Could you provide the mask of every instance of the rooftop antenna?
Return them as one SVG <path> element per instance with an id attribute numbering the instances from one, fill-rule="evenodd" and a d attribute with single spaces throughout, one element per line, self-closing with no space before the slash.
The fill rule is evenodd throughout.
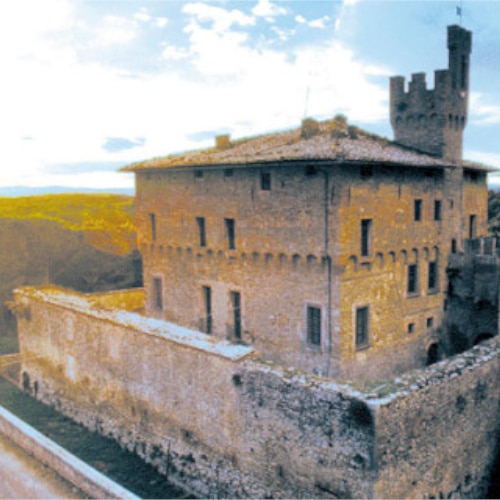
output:
<path id="1" fill-rule="evenodd" d="M 460 5 L 457 5 L 456 8 L 456 13 L 459 18 L 459 25 L 462 26 L 463 18 L 463 0 L 461 0 Z"/>
<path id="2" fill-rule="evenodd" d="M 306 90 L 305 102 L 304 113 L 304 118 L 307 118 L 308 106 L 309 97 L 310 91 L 310 84 L 308 83 Z"/>

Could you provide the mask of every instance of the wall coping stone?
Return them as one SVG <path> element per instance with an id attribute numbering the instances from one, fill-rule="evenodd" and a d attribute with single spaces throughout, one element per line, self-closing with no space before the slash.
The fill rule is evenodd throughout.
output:
<path id="1" fill-rule="evenodd" d="M 63 448 L 5 409 L 0 406 L 0 432 L 17 445 L 31 454 L 38 460 L 52 469 L 69 482 L 94 498 L 101 499 L 111 498 L 118 499 L 135 500 L 141 498 L 116 483 Z"/>
<path id="2" fill-rule="evenodd" d="M 147 317 L 134 312 L 123 310 L 112 310 L 103 308 L 92 300 L 92 294 L 84 294 L 57 287 L 48 286 L 39 288 L 29 287 L 18 288 L 14 291 L 15 295 L 29 299 L 37 300 L 80 312 L 100 319 L 109 321 L 122 326 L 126 326 L 139 332 L 159 337 L 169 341 L 225 358 L 233 361 L 237 361 L 256 352 L 253 347 L 220 340 L 198 331 L 189 329 L 161 319 Z M 127 289 L 122 292 L 127 294 Z"/>

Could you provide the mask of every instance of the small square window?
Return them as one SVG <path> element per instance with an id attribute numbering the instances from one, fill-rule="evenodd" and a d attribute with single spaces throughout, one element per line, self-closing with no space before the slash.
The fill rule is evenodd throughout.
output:
<path id="1" fill-rule="evenodd" d="M 408 326 L 408 334 L 413 334 L 415 331 L 415 323 L 409 323 Z"/>
<path id="2" fill-rule="evenodd" d="M 271 174 L 268 172 L 260 172 L 261 189 L 265 191 L 270 191 L 271 189 Z"/>
<path id="3" fill-rule="evenodd" d="M 307 308 L 307 342 L 314 346 L 321 346 L 321 308 L 317 307 L 309 306 Z"/>
<path id="4" fill-rule="evenodd" d="M 315 166 L 317 165 L 307 165 L 305 171 L 305 175 L 308 176 L 314 176 L 318 174 L 318 168 Z"/>
<path id="5" fill-rule="evenodd" d="M 367 179 L 373 177 L 373 168 L 372 166 L 364 165 L 360 167 L 360 175 L 361 179 Z"/>
<path id="6" fill-rule="evenodd" d="M 429 317 L 428 319 L 427 317 L 426 323 L 427 329 L 432 329 L 434 325 L 434 319 L 433 317 Z"/>
<path id="7" fill-rule="evenodd" d="M 201 170 L 195 170 L 194 173 L 194 177 L 197 178 L 203 178 L 204 176 L 204 172 Z"/>
<path id="8" fill-rule="evenodd" d="M 422 201 L 421 199 L 417 199 L 415 200 L 414 201 L 414 221 L 421 221 L 422 219 Z"/>
<path id="9" fill-rule="evenodd" d="M 234 170 L 230 168 L 228 169 L 224 169 L 224 177 L 229 177 L 233 176 L 234 172 Z"/>

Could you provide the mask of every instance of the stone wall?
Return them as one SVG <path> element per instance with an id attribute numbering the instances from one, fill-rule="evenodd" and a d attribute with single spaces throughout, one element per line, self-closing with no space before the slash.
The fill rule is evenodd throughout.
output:
<path id="1" fill-rule="evenodd" d="M 386 388 L 388 395 L 377 401 L 375 410 L 377 479 L 374 492 L 376 498 L 485 498 L 497 447 L 500 428 L 500 343 L 495 338 L 456 357 L 432 366 L 423 371 L 409 373 Z"/>
<path id="2" fill-rule="evenodd" d="M 479 238 L 466 241 L 465 253 L 450 255 L 448 270 L 448 287 L 446 303 L 446 334 L 444 338 L 446 350 L 451 354 L 463 351 L 483 340 L 497 335 L 499 330 L 499 306 L 500 262 L 497 238 Z"/>
<path id="3" fill-rule="evenodd" d="M 133 313 L 100 309 L 91 298 L 54 289 L 26 290 L 16 292 L 20 342 L 23 359 L 23 385 L 37 397 L 90 428 L 111 436 L 155 465 L 173 481 L 191 489 L 201 497 L 324 497 L 339 496 L 370 497 L 373 479 L 373 420 L 366 404 L 354 396 L 349 389 L 265 364 L 254 358 L 254 348 L 234 345 L 158 320 L 148 319 Z"/>
<path id="4" fill-rule="evenodd" d="M 457 357 L 381 385 L 367 392 L 262 362 L 251 347 L 232 345 L 159 320 L 148 319 L 134 313 L 101 309 L 91 297 L 50 289 L 25 289 L 16 291 L 16 306 L 23 363 L 23 384 L 26 390 L 92 429 L 111 436 L 152 463 L 172 481 L 179 483 L 203 497 L 289 497 L 340 498 L 406 497 L 455 494 L 467 496 L 486 494 L 485 482 L 492 460 L 499 420 L 500 347 L 495 339 Z"/>

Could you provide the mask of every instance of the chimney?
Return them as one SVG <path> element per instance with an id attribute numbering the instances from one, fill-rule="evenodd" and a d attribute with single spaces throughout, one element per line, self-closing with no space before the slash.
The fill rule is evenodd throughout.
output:
<path id="1" fill-rule="evenodd" d="M 319 130 L 319 123 L 315 120 L 311 118 L 306 118 L 302 120 L 301 131 L 301 137 L 305 139 L 309 139 L 310 138 L 317 134 Z"/>
<path id="2" fill-rule="evenodd" d="M 221 150 L 228 149 L 231 147 L 230 135 L 228 134 L 220 134 L 222 135 L 217 135 L 215 138 L 216 144 L 216 148 Z"/>

